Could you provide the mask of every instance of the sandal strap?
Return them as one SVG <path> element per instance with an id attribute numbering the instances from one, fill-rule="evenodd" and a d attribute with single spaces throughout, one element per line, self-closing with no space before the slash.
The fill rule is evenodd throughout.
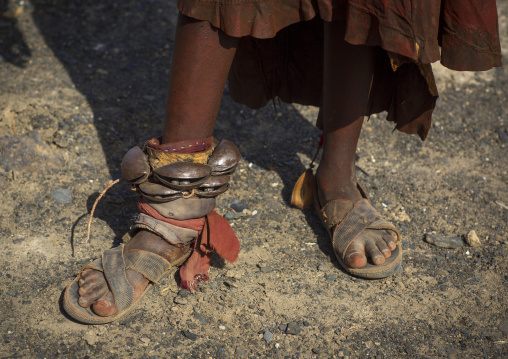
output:
<path id="1" fill-rule="evenodd" d="M 133 270 L 143 275 L 147 279 L 156 284 L 172 266 L 169 262 L 160 256 L 154 253 L 139 249 L 131 250 L 124 253 L 124 256 L 128 264 L 126 270 Z"/>
<path id="2" fill-rule="evenodd" d="M 199 236 L 199 232 L 193 229 L 180 227 L 174 225 L 157 219 L 144 213 L 140 213 L 135 220 L 135 225 L 131 228 L 132 230 L 145 229 L 150 231 L 164 238 L 168 242 L 176 245 L 187 244 Z"/>
<path id="3" fill-rule="evenodd" d="M 114 299 L 117 308 L 117 312 L 120 313 L 130 307 L 134 301 L 134 289 L 127 280 L 126 276 L 125 259 L 123 253 L 124 246 L 123 245 L 104 251 L 102 255 L 102 263 L 104 275 L 107 281 Z"/>
<path id="4" fill-rule="evenodd" d="M 378 216 L 380 217 L 375 218 L 372 222 L 367 228 L 369 229 L 382 230 L 388 230 L 392 231 L 397 234 L 397 238 L 396 242 L 398 242 L 402 240 L 401 234 L 400 233 L 398 229 L 390 222 L 383 218 L 384 217 Z"/>
<path id="5" fill-rule="evenodd" d="M 356 237 L 364 230 L 368 228 L 376 218 L 380 217 L 380 214 L 375 210 L 367 199 L 361 199 L 354 204 L 351 210 L 333 230 L 333 238 L 332 242 L 335 251 L 344 259 L 346 250 Z"/>
<path id="6" fill-rule="evenodd" d="M 80 269 L 79 275 L 81 275 L 83 271 L 84 271 L 88 269 L 97 270 L 95 271 L 103 272 L 102 259 L 100 256 L 99 258 L 88 264 L 84 266 Z"/>
<path id="7" fill-rule="evenodd" d="M 348 214 L 352 211 L 354 207 L 354 203 L 350 201 L 344 200 L 334 200 L 327 203 L 321 210 L 321 216 L 326 226 L 330 230 L 335 226 L 341 223 Z"/>

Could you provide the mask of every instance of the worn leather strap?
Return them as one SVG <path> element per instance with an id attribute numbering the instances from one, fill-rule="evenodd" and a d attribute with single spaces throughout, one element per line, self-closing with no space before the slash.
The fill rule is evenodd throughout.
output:
<path id="1" fill-rule="evenodd" d="M 125 252 L 124 254 L 127 264 L 127 270 L 133 270 L 140 273 L 147 279 L 156 284 L 164 275 L 168 269 L 170 269 L 171 265 L 168 261 L 156 254 L 146 251 L 137 249 Z"/>
<path id="2" fill-rule="evenodd" d="M 160 203 L 152 201 L 146 198 L 144 199 L 145 203 L 153 208 L 164 217 L 180 220 L 194 219 L 203 217 L 209 213 L 215 208 L 216 202 L 215 198 L 200 198 L 193 197 L 189 198 L 180 198 L 170 202 Z"/>
<path id="3" fill-rule="evenodd" d="M 169 243 L 178 245 L 184 244 L 188 244 L 198 236 L 199 232 L 193 229 L 180 227 L 171 224 L 154 218 L 144 213 L 140 213 L 135 220 L 135 224 L 131 229 L 146 229 L 157 234 L 165 239 Z"/>
<path id="4" fill-rule="evenodd" d="M 106 279 L 113 295 L 115 303 L 117 308 L 117 312 L 122 312 L 131 306 L 134 300 L 134 290 L 127 280 L 125 264 L 123 253 L 123 245 L 104 251 L 102 255 L 102 263 L 104 276 Z"/>

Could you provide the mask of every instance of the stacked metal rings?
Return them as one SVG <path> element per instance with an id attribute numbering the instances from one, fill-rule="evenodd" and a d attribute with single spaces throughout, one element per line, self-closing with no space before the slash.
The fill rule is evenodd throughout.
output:
<path id="1" fill-rule="evenodd" d="M 128 151 L 122 161 L 122 172 L 124 179 L 134 187 L 144 199 L 148 203 L 166 217 L 180 219 L 189 219 L 182 217 L 198 218 L 210 212 L 215 206 L 215 197 L 225 192 L 229 187 L 230 176 L 235 170 L 241 157 L 239 150 L 232 142 L 223 139 L 221 142 L 215 141 L 216 145 L 206 164 L 190 162 L 177 162 L 152 169 L 149 164 L 148 157 L 139 147 L 135 147 Z M 178 201 L 180 207 L 190 207 L 186 210 L 181 208 L 186 213 L 175 213 L 175 205 L 163 205 L 174 201 Z M 190 213 L 194 207 L 196 214 Z M 182 202 L 187 199 L 192 201 Z M 196 203 L 196 199 L 202 199 Z"/>

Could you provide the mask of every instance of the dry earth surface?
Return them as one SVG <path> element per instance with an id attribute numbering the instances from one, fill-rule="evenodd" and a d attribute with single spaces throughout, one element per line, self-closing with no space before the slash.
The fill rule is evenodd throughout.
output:
<path id="1" fill-rule="evenodd" d="M 113 188 L 98 205 L 89 246 L 85 244 L 87 218 L 94 200 L 111 180 L 120 177 L 119 164 L 126 150 L 160 134 L 176 16 L 174 0 L 98 1 L 33 0 L 29 1 L 0 1 L 0 11 L 22 9 L 0 16 L 0 185 L 3 193 L 0 205 L 1 256 L 0 261 L 0 358 L 212 358 L 253 357 L 300 358 L 508 358 L 508 234 L 508 70 L 506 66 L 483 73 L 457 73 L 435 66 L 441 94 L 429 139 L 423 143 L 416 137 L 395 132 L 382 116 L 373 116 L 363 129 L 358 156 L 359 177 L 369 190 L 374 205 L 403 232 L 404 270 L 389 279 L 369 281 L 352 278 L 339 269 L 326 234 L 312 211 L 300 211 L 288 205 L 292 185 L 311 159 L 320 132 L 314 127 L 316 108 L 279 104 L 254 111 L 231 102 L 226 90 L 214 136 L 232 140 L 244 155 L 229 192 L 219 199 L 218 211 L 229 219 L 242 244 L 240 259 L 233 265 L 215 259 L 208 281 L 194 294 L 179 290 L 176 273 L 155 286 L 133 313 L 117 323 L 95 327 L 78 324 L 64 316 L 60 304 L 62 290 L 84 265 L 115 244 L 128 229 L 135 212 L 136 195 L 120 184 Z M 451 249 L 437 247 L 424 241 L 425 233 L 451 238 L 464 236 L 474 229 L 482 244 Z M 499 0 L 500 28 L 506 61 L 508 57 L 508 0 Z"/>

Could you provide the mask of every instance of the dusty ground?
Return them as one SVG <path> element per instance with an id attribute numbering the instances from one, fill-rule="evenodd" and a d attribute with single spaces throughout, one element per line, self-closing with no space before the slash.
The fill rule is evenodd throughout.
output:
<path id="1" fill-rule="evenodd" d="M 354 279 L 339 270 L 325 232 L 313 214 L 289 207 L 288 200 L 293 183 L 311 159 L 319 133 L 313 125 L 316 109 L 283 104 L 256 111 L 234 104 L 226 93 L 214 135 L 237 143 L 244 157 L 234 180 L 233 189 L 219 200 L 219 212 L 227 215 L 242 244 L 241 258 L 234 266 L 217 261 L 210 272 L 212 279 L 192 295 L 178 290 L 176 275 L 170 276 L 150 292 L 133 314 L 116 324 L 93 327 L 76 323 L 63 316 L 59 302 L 62 290 L 82 266 L 119 241 L 135 212 L 136 197 L 123 186 L 114 187 L 99 205 L 88 247 L 85 243 L 87 213 L 101 189 L 119 174 L 119 163 L 126 150 L 160 133 L 175 20 L 174 2 L 151 0 L 114 2 L 93 0 L 82 4 L 60 0 L 34 0 L 30 1 L 0 1 L 1 12 L 19 5 L 25 10 L 16 20 L 0 17 L 0 184 L 2 191 L 0 226 L 2 249 L 0 265 L 0 357 L 39 358 L 163 358 L 168 357 L 195 358 L 268 357 L 298 358 L 361 357 L 390 358 L 499 358 L 508 356 L 508 261 L 508 154 L 507 67 L 483 73 L 456 74 L 436 67 L 441 95 L 430 137 L 424 144 L 415 137 L 393 132 L 390 124 L 375 115 L 365 126 L 361 140 L 358 165 L 363 183 L 369 188 L 374 205 L 402 230 L 404 251 L 403 272 L 385 280 L 367 281 Z M 475 229 L 482 245 L 443 250 L 423 241 L 426 232 L 448 237 L 462 236 Z M 499 0 L 500 26 L 506 63 L 508 44 L 508 0 Z M 237 198 L 248 206 L 239 219 L 229 205 Z"/>

